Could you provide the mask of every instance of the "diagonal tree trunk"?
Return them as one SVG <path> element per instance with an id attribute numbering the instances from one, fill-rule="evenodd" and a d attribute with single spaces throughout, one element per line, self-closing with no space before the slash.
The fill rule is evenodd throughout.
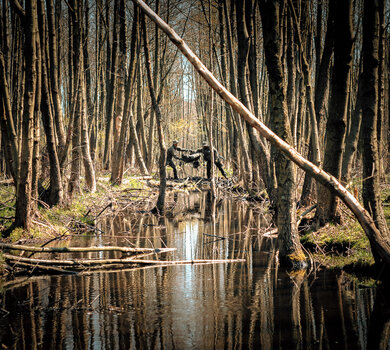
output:
<path id="1" fill-rule="evenodd" d="M 339 196 L 354 214 L 364 230 L 371 243 L 372 250 L 383 259 L 387 266 L 390 266 L 390 243 L 388 239 L 384 239 L 372 218 L 369 214 L 360 204 L 353 195 L 342 186 L 335 177 L 327 173 L 303 157 L 293 148 L 286 142 L 274 133 L 261 122 L 217 80 L 173 29 L 169 26 L 159 17 L 141 0 L 133 0 L 168 36 L 170 39 L 181 51 L 193 65 L 199 73 L 218 94 L 227 102 L 251 125 L 258 130 L 260 134 L 277 147 L 291 160 L 321 183 L 325 185 Z"/>

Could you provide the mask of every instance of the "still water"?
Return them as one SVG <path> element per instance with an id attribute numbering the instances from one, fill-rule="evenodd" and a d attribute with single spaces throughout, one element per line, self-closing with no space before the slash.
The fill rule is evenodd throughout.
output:
<path id="1" fill-rule="evenodd" d="M 350 278 L 342 273 L 335 274 L 325 270 L 313 269 L 305 272 L 289 273 L 278 267 L 275 238 L 262 235 L 267 231 L 268 221 L 262 208 L 240 201 L 227 199 L 210 203 L 207 192 L 196 195 L 176 195 L 168 201 L 174 212 L 170 217 L 158 218 L 150 214 L 140 214 L 136 217 L 123 215 L 104 220 L 100 228 L 104 234 L 88 235 L 60 243 L 68 246 L 116 245 L 178 248 L 175 252 L 159 256 L 159 259 L 176 260 L 245 258 L 245 262 L 225 264 L 183 265 L 82 273 L 75 275 L 44 276 L 19 279 L 16 283 L 4 286 L 0 294 L 0 347 L 14 349 L 268 349 L 390 349 L 389 294 L 383 288 L 363 287 L 360 281 Z M 90 253 L 86 257 L 97 257 Z"/>

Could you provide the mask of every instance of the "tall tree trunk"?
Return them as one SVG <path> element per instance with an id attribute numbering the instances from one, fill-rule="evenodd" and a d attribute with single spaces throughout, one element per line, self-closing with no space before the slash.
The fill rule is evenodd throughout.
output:
<path id="1" fill-rule="evenodd" d="M 46 137 L 47 149 L 50 167 L 50 183 L 48 203 L 50 205 L 56 205 L 62 202 L 63 198 L 63 188 L 58 155 L 57 151 L 54 124 L 52 111 L 55 111 L 54 97 L 52 100 L 49 84 L 49 76 L 48 72 L 49 60 L 46 53 L 49 52 L 46 37 L 43 33 L 45 33 L 45 13 L 43 0 L 39 0 L 38 7 L 38 17 L 41 48 L 41 61 L 42 83 L 42 91 L 41 106 L 42 120 Z"/>
<path id="2" fill-rule="evenodd" d="M 17 176 L 19 159 L 18 154 L 17 137 L 12 114 L 12 110 L 9 92 L 9 87 L 7 79 L 5 62 L 3 54 L 0 51 L 0 123 L 2 140 L 2 144 L 4 147 L 7 165 L 16 185 L 17 183 Z"/>
<path id="3" fill-rule="evenodd" d="M 373 218 L 376 226 L 380 231 L 383 238 L 389 241 L 389 233 L 384 215 L 380 196 L 379 159 L 377 137 L 378 90 L 379 36 L 379 4 L 380 0 L 369 1 L 365 0 L 364 5 L 363 34 L 363 61 L 362 86 L 363 90 L 362 103 L 362 125 L 363 151 L 363 203 L 365 208 Z M 376 249 L 372 245 L 372 251 L 376 262 L 381 262 L 382 258 L 378 253 Z"/>
<path id="4" fill-rule="evenodd" d="M 267 1 L 261 0 L 259 4 L 262 21 L 265 56 L 269 79 L 269 91 L 271 98 L 271 122 L 277 135 L 292 145 L 292 137 L 288 115 L 287 101 L 285 94 L 284 82 L 282 66 L 280 55 L 281 39 L 279 31 L 280 7 L 283 2 L 277 0 Z M 277 182 L 278 186 L 277 191 L 277 221 L 280 258 L 286 263 L 300 266 L 305 263 L 305 258 L 300 245 L 296 219 L 296 204 L 295 193 L 296 189 L 295 170 L 294 164 L 280 151 L 277 151 L 275 161 Z"/>
<path id="5" fill-rule="evenodd" d="M 87 123 L 87 96 L 85 79 L 85 75 L 83 69 L 84 60 L 83 55 L 82 41 L 83 35 L 83 25 L 82 21 L 83 17 L 83 9 L 82 4 L 77 4 L 77 1 L 71 0 L 74 1 L 72 7 L 74 12 L 73 21 L 73 27 L 75 31 L 73 38 L 73 42 L 74 54 L 73 61 L 75 77 L 78 77 L 79 83 L 77 87 L 78 93 L 77 91 L 76 113 L 77 117 L 80 121 L 79 128 L 80 126 L 80 145 L 85 176 L 85 182 L 86 186 L 90 192 L 95 192 L 96 188 L 96 183 L 95 172 L 90 153 L 90 147 Z"/>
<path id="6" fill-rule="evenodd" d="M 130 125 L 130 136 L 135 149 L 136 157 L 141 169 L 142 174 L 147 175 L 148 171 L 144 162 L 139 144 L 138 136 L 135 130 L 133 115 L 132 110 L 131 112 L 134 87 L 134 83 L 136 75 L 136 50 L 139 28 L 138 10 L 136 7 L 133 22 L 130 56 L 130 62 L 128 75 L 126 81 L 124 112 L 124 116 L 121 127 L 119 141 L 115 146 L 114 151 L 112 166 L 111 182 L 114 184 L 120 184 L 122 183 L 124 168 L 124 157 L 126 142 L 126 138 L 128 133 L 129 123 Z"/>
<path id="7" fill-rule="evenodd" d="M 334 3 L 332 0 L 329 6 L 325 39 L 324 46 L 321 56 L 317 56 L 316 80 L 315 85 L 315 95 L 314 99 L 316 116 L 320 147 L 322 147 L 324 131 L 324 127 L 326 108 L 326 103 L 328 94 L 330 78 L 330 73 L 331 59 L 333 52 L 334 28 Z M 300 201 L 301 204 L 306 205 L 311 198 L 315 198 L 315 186 L 312 185 L 313 181 L 312 177 L 308 174 L 305 174 L 305 178 Z M 312 152 L 309 152 L 309 160 L 312 161 L 314 160 Z M 313 142 L 311 138 L 309 147 L 311 150 L 313 146 Z M 322 51 L 316 47 L 317 54 Z M 316 46 L 320 44 L 318 39 Z"/>
<path id="8" fill-rule="evenodd" d="M 117 72 L 118 64 L 117 66 L 118 36 L 118 28 L 119 24 L 118 13 L 118 8 L 119 0 L 114 0 L 114 14 L 113 33 L 112 50 L 109 46 L 109 41 L 107 38 L 107 63 L 106 86 L 107 93 L 106 106 L 106 121 L 105 140 L 104 147 L 103 164 L 105 168 L 109 168 L 109 163 L 111 159 L 112 146 L 112 140 L 111 138 L 112 134 L 113 120 L 115 104 L 115 100 L 116 96 L 115 93 L 117 82 Z M 107 3 L 107 14 L 109 7 Z M 108 13 L 107 15 L 107 22 L 108 20 Z M 111 58 L 109 56 L 111 52 Z"/>
<path id="9" fill-rule="evenodd" d="M 340 180 L 341 175 L 343 151 L 345 147 L 346 125 L 346 121 L 348 109 L 348 100 L 350 85 L 350 76 L 352 60 L 353 41 L 352 34 L 352 0 L 336 1 L 335 8 L 335 31 L 336 33 L 334 45 L 334 64 L 332 80 L 331 95 L 329 105 L 329 115 L 326 128 L 327 132 L 324 156 L 323 169 Z M 340 218 L 338 211 L 338 201 L 336 195 L 323 186 L 319 186 L 318 191 L 318 199 L 316 216 L 319 224 L 322 225 L 329 221 L 334 221 L 338 222 Z"/>
<path id="10" fill-rule="evenodd" d="M 143 13 L 141 17 L 142 29 L 143 40 L 145 55 L 145 62 L 149 87 L 150 95 L 152 102 L 152 106 L 156 116 L 158 136 L 159 140 L 160 151 L 159 162 L 159 171 L 160 179 L 159 194 L 155 208 L 158 213 L 163 213 L 165 208 L 166 179 L 166 149 L 162 127 L 162 118 L 159 106 L 155 94 L 152 77 L 150 63 L 149 46 L 148 48 L 147 34 L 145 22 L 145 17 Z"/>
<path id="11" fill-rule="evenodd" d="M 240 99 L 247 108 L 251 109 L 248 96 L 247 83 L 246 75 L 249 50 L 249 36 L 246 25 L 245 20 L 245 0 L 236 0 L 236 10 L 237 32 L 238 51 L 237 68 L 237 76 L 239 92 Z M 246 185 L 249 189 L 251 187 L 252 177 L 252 168 L 251 163 L 249 160 L 249 154 L 248 156 L 248 162 L 244 162 L 245 168 L 245 172 L 244 177 Z M 254 147 L 253 143 L 251 141 L 251 147 Z M 252 140 L 252 136 L 250 139 Z"/>
<path id="12" fill-rule="evenodd" d="M 82 99 L 81 92 L 81 74 L 76 74 L 76 72 L 80 72 L 80 69 L 76 67 L 79 63 L 79 57 L 75 54 L 74 50 L 78 50 L 75 44 L 79 46 L 81 38 L 80 37 L 81 33 L 75 29 L 80 25 L 76 24 L 79 20 L 78 15 L 78 4 L 76 0 L 72 0 L 69 8 L 70 26 L 72 30 L 72 34 L 69 39 L 70 43 L 69 44 L 72 48 L 72 54 L 69 61 L 69 66 L 72 67 L 72 75 L 70 78 L 69 88 L 74 94 L 73 102 L 74 106 L 73 116 L 72 141 L 71 171 L 68 189 L 68 193 L 70 197 L 74 194 L 80 193 L 81 189 L 80 185 L 81 167 L 81 103 Z"/>
<path id="13" fill-rule="evenodd" d="M 379 172 L 380 180 L 384 178 L 384 167 L 383 160 L 386 158 L 383 156 L 385 128 L 384 104 L 385 100 L 384 96 L 385 74 L 386 73 L 385 66 L 385 5 L 384 0 L 379 0 L 379 40 L 378 57 L 379 61 L 378 72 L 378 102 L 377 125 L 377 135 L 379 158 Z"/>
<path id="14" fill-rule="evenodd" d="M 50 84 L 53 107 L 55 127 L 57 139 L 58 140 L 59 156 L 63 163 L 66 156 L 64 149 L 65 149 L 66 137 L 65 139 L 64 121 L 63 112 L 61 104 L 61 95 L 60 95 L 58 78 L 59 72 L 59 65 L 57 53 L 58 49 L 57 31 L 55 25 L 55 14 L 53 0 L 46 1 L 48 22 L 48 35 L 49 47 L 48 51 L 50 63 Z"/>
<path id="15" fill-rule="evenodd" d="M 42 84 L 42 68 L 41 39 L 39 33 L 43 38 L 46 34 L 46 28 L 42 27 L 42 32 L 39 31 L 40 21 L 39 15 L 40 9 L 40 1 L 42 0 L 37 0 L 37 23 L 38 35 L 36 35 L 36 45 L 35 43 L 36 51 L 36 88 L 34 109 L 33 132 L 33 148 L 32 169 L 31 192 L 32 199 L 31 208 L 33 212 L 37 210 L 38 206 L 38 184 L 40 172 L 40 122 L 41 100 L 42 92 L 41 88 Z"/>
<path id="16" fill-rule="evenodd" d="M 36 0 L 26 1 L 25 17 L 23 19 L 25 34 L 24 54 L 25 60 L 25 83 L 24 104 L 22 126 L 22 140 L 20 156 L 20 169 L 18 179 L 18 184 L 16 192 L 16 205 L 14 226 L 23 228 L 29 231 L 31 223 L 31 191 L 32 169 L 33 133 L 33 126 L 37 73 L 36 70 L 36 62 L 37 58 L 36 51 L 36 37 L 38 34 L 37 9 L 37 4 Z"/>
<path id="17" fill-rule="evenodd" d="M 346 144 L 345 151 L 343 155 L 342 170 L 342 179 L 347 182 L 350 180 L 353 162 L 355 158 L 358 145 L 361 126 L 362 114 L 362 86 L 363 80 L 359 76 L 358 89 L 356 96 L 356 101 L 354 109 L 351 116 L 350 126 L 349 131 L 346 137 Z"/>

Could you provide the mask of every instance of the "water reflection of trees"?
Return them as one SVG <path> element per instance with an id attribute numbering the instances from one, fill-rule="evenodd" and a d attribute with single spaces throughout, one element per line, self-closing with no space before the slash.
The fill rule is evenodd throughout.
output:
<path id="1" fill-rule="evenodd" d="M 16 288 L 6 289 L 1 296 L 0 338 L 3 345 L 16 348 L 140 349 L 147 348 L 200 348 L 205 349 L 262 348 L 365 348 L 370 344 L 385 348 L 389 343 L 389 301 L 385 291 L 359 287 L 358 281 L 348 279 L 345 275 L 319 271 L 314 275 L 288 273 L 279 269 L 277 264 L 275 239 L 262 236 L 268 224 L 264 213 L 256 207 L 250 207 L 245 203 L 225 201 L 209 203 L 207 195 L 195 198 L 177 196 L 175 204 L 178 211 L 183 207 L 189 208 L 190 220 L 180 215 L 170 218 L 147 215 L 109 220 L 102 226 L 108 237 L 85 237 L 86 244 L 107 242 L 143 246 L 177 246 L 178 250 L 172 258 L 247 258 L 244 264 L 181 266 L 119 271 L 26 280 Z"/>

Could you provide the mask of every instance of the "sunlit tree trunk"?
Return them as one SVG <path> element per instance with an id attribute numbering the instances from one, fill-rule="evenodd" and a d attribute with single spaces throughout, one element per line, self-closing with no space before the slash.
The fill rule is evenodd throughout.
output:
<path id="1" fill-rule="evenodd" d="M 386 70 L 385 59 L 385 32 L 386 34 L 385 25 L 385 0 L 379 0 L 379 40 L 378 57 L 379 61 L 378 72 L 378 101 L 377 124 L 378 150 L 379 154 L 379 173 L 380 179 L 384 179 L 385 173 L 383 161 L 386 159 L 383 152 L 384 147 L 385 133 L 385 93 L 384 89 L 385 81 Z M 389 5 L 388 1 L 386 5 Z"/>
<path id="2" fill-rule="evenodd" d="M 80 42 L 80 37 L 81 33 L 75 30 L 75 24 L 78 20 L 77 8 L 77 4 L 73 3 L 77 0 L 73 0 L 71 3 L 71 8 L 68 9 L 69 15 L 69 21 L 71 34 L 69 38 L 69 45 L 72 49 L 72 53 L 69 58 L 69 69 L 72 73 L 69 78 L 69 89 L 71 93 L 73 108 L 71 109 L 73 116 L 72 130 L 71 139 L 72 145 L 70 169 L 71 172 L 69 181 L 68 190 L 69 196 L 80 193 L 81 189 L 80 185 L 81 169 L 81 115 L 80 111 L 81 107 L 81 88 L 80 90 L 81 79 L 80 74 L 76 75 L 76 65 L 78 62 L 78 58 L 73 52 L 76 48 L 74 47 L 75 43 Z M 72 6 L 76 4 L 76 9 Z"/>
<path id="3" fill-rule="evenodd" d="M 78 107 L 75 114 L 79 113 L 80 125 L 80 144 L 85 177 L 85 185 L 90 192 L 94 192 L 96 189 L 96 183 L 95 170 L 92 161 L 90 151 L 89 135 L 87 123 L 87 96 L 85 76 L 83 69 L 83 65 L 84 61 L 82 44 L 83 32 L 83 9 L 82 5 L 78 6 L 75 2 L 73 8 L 75 12 L 73 25 L 77 35 L 74 35 L 74 57 L 73 61 L 75 74 L 79 81 L 79 85 L 77 87 L 78 92 L 77 93 L 78 99 L 76 104 Z"/>
<path id="4" fill-rule="evenodd" d="M 72 27 L 74 32 L 72 37 L 73 41 L 72 45 L 73 49 L 72 61 L 74 77 L 72 90 L 75 92 L 75 105 L 73 126 L 72 147 L 72 156 L 71 183 L 69 187 L 70 192 L 75 191 L 76 193 L 80 191 L 81 161 L 83 161 L 85 172 L 85 183 L 89 191 L 95 191 L 96 187 L 96 183 L 95 174 L 90 155 L 87 124 L 86 117 L 86 96 L 84 74 L 82 69 L 83 65 L 82 35 L 82 8 L 77 2 L 73 1 L 71 6 L 71 10 Z"/>
<path id="5" fill-rule="evenodd" d="M 132 111 L 133 95 L 135 87 L 134 84 L 136 73 L 135 73 L 137 57 L 136 47 L 138 36 L 139 28 L 138 9 L 136 9 L 133 21 L 130 56 L 130 63 L 129 70 L 126 82 L 124 97 L 125 99 L 123 108 L 124 116 L 121 124 L 120 137 L 114 149 L 112 167 L 111 182 L 115 184 L 120 184 L 122 183 L 124 168 L 124 157 L 126 141 L 129 126 L 130 124 L 130 137 L 133 144 L 137 160 L 141 170 L 142 174 L 147 175 L 148 171 L 144 162 L 139 144 L 139 139 L 135 129 L 134 120 Z M 123 36 L 123 40 L 125 40 L 125 32 L 121 30 Z"/>
<path id="6" fill-rule="evenodd" d="M 158 213 L 163 213 L 165 208 L 166 179 L 166 148 L 164 139 L 164 135 L 162 127 L 162 118 L 160 110 L 155 94 L 152 77 L 150 63 L 150 58 L 147 38 L 147 34 L 145 22 L 145 16 L 146 15 L 142 14 L 141 19 L 142 27 L 143 43 L 145 55 L 145 61 L 150 95 L 152 102 L 152 106 L 156 115 L 157 127 L 160 148 L 159 165 L 160 184 L 159 189 L 159 194 L 156 205 L 156 209 Z"/>
<path id="7" fill-rule="evenodd" d="M 34 109 L 33 132 L 33 146 L 32 169 L 31 192 L 32 197 L 31 208 L 33 212 L 37 210 L 38 204 L 38 184 L 40 173 L 40 122 L 41 100 L 42 92 L 41 88 L 42 84 L 42 70 L 41 65 L 42 65 L 41 42 L 40 33 L 42 37 L 46 35 L 46 30 L 42 28 L 42 33 L 39 32 L 40 23 L 41 19 L 39 15 L 40 9 L 40 4 L 41 0 L 37 0 L 37 21 L 38 35 L 35 36 L 36 41 L 35 45 L 36 49 L 36 88 Z"/>
<path id="8" fill-rule="evenodd" d="M 355 106 L 351 114 L 351 117 L 349 131 L 346 137 L 346 143 L 345 150 L 343 155 L 342 172 L 342 179 L 347 182 L 350 180 L 353 163 L 356 156 L 358 145 L 361 125 L 362 113 L 362 86 L 363 80 L 359 76 L 358 88 Z"/>
<path id="9" fill-rule="evenodd" d="M 58 54 L 57 56 L 58 48 L 57 31 L 55 25 L 55 14 L 53 0 L 46 0 L 48 24 L 48 39 L 49 45 L 48 52 L 50 64 L 50 85 L 52 100 L 53 111 L 57 141 L 58 141 L 59 157 L 63 163 L 66 156 L 65 151 L 65 146 L 66 140 L 64 126 L 64 121 L 63 110 L 61 104 L 61 98 L 58 79 L 59 71 Z"/>
<path id="10" fill-rule="evenodd" d="M 261 0 L 259 4 L 262 21 L 264 44 L 264 49 L 269 80 L 269 92 L 271 100 L 270 112 L 271 122 L 276 134 L 288 143 L 292 144 L 292 136 L 289 122 L 288 113 L 287 102 L 285 94 L 283 74 L 280 52 L 281 39 L 279 31 L 280 7 L 283 2 L 278 0 L 268 1 Z M 277 184 L 277 217 L 278 237 L 280 253 L 280 258 L 285 262 L 300 265 L 304 263 L 305 257 L 301 249 L 297 228 L 296 215 L 296 206 L 295 193 L 296 189 L 295 170 L 294 164 L 279 151 L 277 151 L 275 160 Z"/>
<path id="11" fill-rule="evenodd" d="M 55 205 L 61 203 L 63 196 L 63 191 L 61 174 L 56 143 L 56 138 L 53 117 L 53 111 L 55 110 L 54 101 L 51 94 L 49 80 L 49 71 L 48 73 L 49 60 L 46 53 L 49 52 L 44 28 L 46 27 L 45 18 L 46 18 L 44 4 L 42 0 L 39 0 L 38 7 L 38 17 L 41 48 L 41 61 L 42 83 L 42 89 L 41 108 L 42 120 L 46 137 L 47 149 L 50 167 L 50 183 L 48 203 L 50 205 Z"/>
<path id="12" fill-rule="evenodd" d="M 23 21 L 25 32 L 24 57 L 25 57 L 25 85 L 24 104 L 22 124 L 22 139 L 20 155 L 20 169 L 18 177 L 18 185 L 16 191 L 16 198 L 15 219 L 14 226 L 23 228 L 29 230 L 30 228 L 32 215 L 31 210 L 31 191 L 32 167 L 33 131 L 34 110 L 37 74 L 36 69 L 36 37 L 38 34 L 37 9 L 37 4 L 36 0 L 26 1 L 25 15 Z"/>
<path id="13" fill-rule="evenodd" d="M 105 168 L 108 168 L 111 160 L 112 144 L 112 133 L 114 112 L 116 95 L 115 93 L 117 84 L 117 71 L 118 67 L 117 63 L 118 49 L 118 29 L 119 23 L 118 8 L 119 0 L 114 0 L 114 13 L 113 32 L 112 49 L 110 46 L 110 42 L 107 37 L 107 58 L 106 91 L 107 95 L 106 102 L 106 121 L 105 138 L 104 147 L 103 164 Z M 108 24 L 109 12 L 109 7 L 107 2 L 107 13 L 106 20 Z"/>

